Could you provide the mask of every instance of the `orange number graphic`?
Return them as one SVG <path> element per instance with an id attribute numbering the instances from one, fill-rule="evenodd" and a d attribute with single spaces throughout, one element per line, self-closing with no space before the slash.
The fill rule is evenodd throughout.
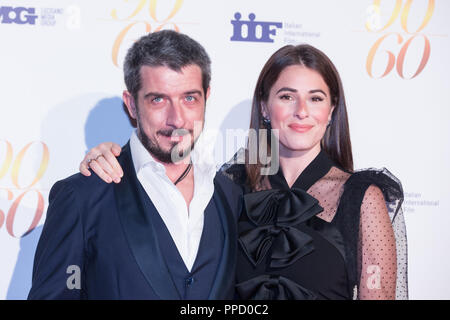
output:
<path id="1" fill-rule="evenodd" d="M 133 22 L 120 32 L 113 45 L 112 56 L 113 63 L 117 68 L 118 66 L 118 57 L 120 48 L 125 37 L 132 27 L 139 23 L 144 23 L 145 25 L 145 32 L 148 33 L 151 31 L 151 25 L 147 22 Z"/>
<path id="2" fill-rule="evenodd" d="M 399 53 L 397 63 L 397 71 L 400 76 L 404 79 L 408 78 L 405 78 L 403 68 L 404 64 L 405 56 L 410 44 L 418 35 L 416 35 L 412 37 L 404 44 Z M 414 75 L 410 78 L 409 79 L 411 79 L 415 77 L 422 72 L 426 65 L 429 59 L 430 55 L 431 48 L 430 43 L 427 37 L 423 35 L 422 35 L 425 41 L 424 51 L 422 57 L 420 64 L 417 70 Z"/>
<path id="3" fill-rule="evenodd" d="M 6 228 L 8 232 L 12 237 L 16 237 L 13 231 L 14 220 L 16 213 L 18 207 L 21 201 L 26 194 L 31 191 L 35 191 L 38 196 L 38 201 L 36 209 L 33 220 L 30 226 L 24 234 L 19 237 L 23 237 L 29 233 L 36 227 L 42 216 L 44 207 L 44 200 L 42 194 L 37 190 L 27 190 L 20 195 L 13 203 L 9 210 L 8 215 L 6 221 Z"/>
<path id="4" fill-rule="evenodd" d="M 396 70 L 400 77 L 404 79 L 412 79 L 419 75 L 424 69 L 428 62 L 431 51 L 431 45 L 429 40 L 425 35 L 421 35 L 424 39 L 425 42 L 423 54 L 417 70 L 410 78 L 405 77 L 404 70 L 405 57 L 411 43 L 428 24 L 430 21 L 435 9 L 435 0 L 428 0 L 428 4 L 424 18 L 421 24 L 415 32 L 410 32 L 407 26 L 408 18 L 410 14 L 413 0 L 407 0 L 402 11 L 402 0 L 396 0 L 394 9 L 388 21 L 384 27 L 378 30 L 374 30 L 371 23 L 366 22 L 366 28 L 370 31 L 376 31 L 380 32 L 391 26 L 397 19 L 401 11 L 400 23 L 403 30 L 407 33 L 414 35 L 402 45 L 396 60 L 395 54 L 390 51 L 386 50 L 388 57 L 388 61 L 384 73 L 378 77 L 374 77 L 372 68 L 375 56 L 382 42 L 388 37 L 393 34 L 397 34 L 397 43 L 399 44 L 403 43 L 403 37 L 398 33 L 389 33 L 382 36 L 375 42 L 369 51 L 366 62 L 366 70 L 369 76 L 373 78 L 383 78 L 391 72 L 396 64 Z M 380 13 L 381 0 L 374 0 L 373 5 L 377 14 Z"/>
<path id="5" fill-rule="evenodd" d="M 384 27 L 378 30 L 374 30 L 370 24 L 366 23 L 366 28 L 370 31 L 374 32 L 376 31 L 380 31 L 380 32 L 386 29 L 392 25 L 398 17 L 400 13 L 401 10 L 402 0 L 396 0 L 396 3 L 390 18 Z M 377 13 L 380 14 L 380 10 L 381 0 L 374 0 L 373 7 L 377 9 Z"/>
<path id="6" fill-rule="evenodd" d="M 32 142 L 28 144 L 19 152 L 12 165 L 11 174 L 11 179 L 14 185 L 18 189 L 24 191 L 13 201 L 5 220 L 5 214 L 3 210 L 0 210 L 0 229 L 6 220 L 6 227 L 7 231 L 11 236 L 15 237 L 13 229 L 14 221 L 17 210 L 24 196 L 30 192 L 36 192 L 38 198 L 33 220 L 25 233 L 21 237 L 25 236 L 35 228 L 39 222 L 43 214 L 44 208 L 44 199 L 40 191 L 30 188 L 38 182 L 43 176 L 48 167 L 49 159 L 49 151 L 47 146 L 44 142 L 39 142 L 43 147 L 42 157 L 39 168 L 33 181 L 27 186 L 21 187 L 18 180 L 19 178 L 19 174 L 23 159 L 30 147 L 32 145 L 37 142 Z M 0 179 L 4 177 L 11 165 L 13 156 L 13 149 L 11 144 L 9 141 L 3 140 L 6 144 L 6 155 L 2 165 L 0 168 Z M 13 191 L 8 188 L 0 187 L 0 191 L 3 190 L 7 192 L 7 200 L 10 201 L 14 199 Z"/>
<path id="7" fill-rule="evenodd" d="M 435 0 L 429 0 L 428 5 L 428 7 L 423 21 L 419 28 L 413 33 L 417 33 L 424 29 L 427 24 L 429 23 L 434 11 L 435 7 Z M 407 21 L 409 16 L 410 10 L 413 0 L 408 0 L 403 10 L 401 17 L 401 25 L 404 31 L 408 33 L 412 33 L 407 30 Z"/>
<path id="8" fill-rule="evenodd" d="M 391 33 L 383 36 L 375 42 L 375 43 L 370 50 L 369 53 L 366 64 L 366 69 L 370 77 L 375 78 L 373 75 L 372 71 L 373 61 L 379 47 L 384 40 L 388 37 L 395 33 Z M 384 77 L 391 72 L 394 67 L 395 63 L 395 55 L 390 51 L 385 51 L 388 55 L 388 62 L 385 70 L 383 74 L 379 77 L 377 78 L 382 78 Z M 400 44 L 403 40 L 403 39 L 400 34 L 396 33 L 397 37 L 397 42 Z"/>
<path id="9" fill-rule="evenodd" d="M 5 159 L 2 166 L 0 168 L 0 180 L 6 174 L 10 166 L 12 160 L 13 152 L 12 147 L 9 141 L 3 140 L 6 144 L 6 152 Z"/>
<path id="10" fill-rule="evenodd" d="M 20 187 L 18 180 L 19 172 L 21 163 L 26 152 L 33 143 L 33 142 L 28 144 L 20 151 L 15 160 L 12 169 L 12 181 L 15 186 L 20 189 L 24 189 L 32 187 L 36 183 L 41 179 L 46 170 L 48 166 L 49 158 L 49 152 L 48 148 L 45 144 L 41 142 L 43 149 L 41 163 L 35 178 L 31 183 L 31 184 L 25 187 Z"/>
<path id="11" fill-rule="evenodd" d="M 176 0 L 174 6 L 171 10 L 168 15 L 165 19 L 158 19 L 156 11 L 157 11 L 158 0 L 149 0 L 149 14 L 153 21 L 159 24 L 156 28 L 153 28 L 155 32 L 163 29 L 167 25 L 173 25 L 174 30 L 180 31 L 179 27 L 175 23 L 168 21 L 176 15 L 182 6 L 184 0 Z M 125 27 L 119 34 L 114 42 L 112 50 L 112 60 L 114 65 L 118 68 L 118 57 L 120 49 L 123 43 L 124 39 L 132 27 L 139 23 L 145 23 L 145 33 L 148 33 L 152 31 L 152 27 L 150 22 L 146 21 L 134 21 Z M 127 18 L 123 19 L 118 18 L 117 10 L 115 9 L 112 10 L 111 15 L 114 20 L 125 21 L 125 20 L 129 21 L 133 18 L 140 12 L 141 12 L 148 0 L 140 0 L 136 8 Z M 127 2 L 129 0 L 123 0 Z"/>
<path id="12" fill-rule="evenodd" d="M 6 188 L 0 188 L 0 190 L 5 190 L 7 193 L 7 198 L 8 200 L 12 200 L 13 199 L 13 195 L 12 191 Z M 0 211 L 0 228 L 1 228 L 3 224 L 5 219 L 5 215 L 3 211 L 1 209 Z"/>

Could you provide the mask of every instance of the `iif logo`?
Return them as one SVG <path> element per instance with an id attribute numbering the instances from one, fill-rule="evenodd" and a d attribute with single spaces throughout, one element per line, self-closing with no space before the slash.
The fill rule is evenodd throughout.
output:
<path id="1" fill-rule="evenodd" d="M 241 19 L 241 14 L 237 11 L 234 16 L 236 20 L 231 20 L 231 24 L 233 25 L 233 34 L 230 40 L 233 41 L 261 42 L 274 42 L 274 40 L 270 37 L 276 35 L 277 28 L 282 28 L 282 22 L 277 22 L 255 21 L 256 17 L 254 13 L 250 13 L 247 21 Z M 247 31 L 245 36 L 244 31 Z"/>
<path id="2" fill-rule="evenodd" d="M 6 6 L 2 6 L 0 9 L 0 16 L 2 24 L 9 24 L 13 23 L 18 24 L 28 24 L 35 25 L 35 22 L 39 15 L 35 15 L 35 8 L 16 7 L 16 8 Z"/>

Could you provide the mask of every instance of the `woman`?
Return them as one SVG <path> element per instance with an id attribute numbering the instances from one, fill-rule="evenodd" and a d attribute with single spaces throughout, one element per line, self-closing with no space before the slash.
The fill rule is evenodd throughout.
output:
<path id="1" fill-rule="evenodd" d="M 262 69 L 254 92 L 250 128 L 256 130 L 269 129 L 279 143 L 272 147 L 270 136 L 264 141 L 259 141 L 259 134 L 254 135 L 256 140 L 249 140 L 248 146 L 267 149 L 267 154 L 274 156 L 269 166 L 279 164 L 279 171 L 273 175 L 263 175 L 265 167 L 261 162 L 251 163 L 249 152 L 240 152 L 247 159 L 244 164 L 228 163 L 221 168 L 228 176 L 241 185 L 244 191 L 245 212 L 239 220 L 239 246 L 236 287 L 238 296 L 243 299 L 383 299 L 407 298 L 406 267 L 406 238 L 403 218 L 400 207 L 403 197 L 401 185 L 386 169 L 380 170 L 371 169 L 354 172 L 347 114 L 342 84 L 338 72 L 328 57 L 319 50 L 309 45 L 284 46 L 273 54 Z M 88 152 L 79 169 L 86 174 L 88 157 L 101 152 L 105 157 L 91 163 L 91 167 L 106 180 L 112 167 L 119 172 L 110 144 L 104 144 Z"/>

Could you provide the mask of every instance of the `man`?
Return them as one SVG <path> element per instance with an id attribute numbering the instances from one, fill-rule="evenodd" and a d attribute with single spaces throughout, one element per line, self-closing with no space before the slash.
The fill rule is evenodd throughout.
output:
<path id="1" fill-rule="evenodd" d="M 107 184 L 94 174 L 88 177 L 77 174 L 56 183 L 50 193 L 46 222 L 35 255 L 32 286 L 28 299 L 232 299 L 236 249 L 236 221 L 240 208 L 240 189 L 210 166 L 200 165 L 201 152 L 194 147 L 200 131 L 194 128 L 198 124 L 203 128 L 206 101 L 209 95 L 210 69 L 209 57 L 201 45 L 185 35 L 166 30 L 144 36 L 131 47 L 125 59 L 124 76 L 127 89 L 122 96 L 131 117 L 136 120 L 137 129 L 123 149 L 118 161 L 125 172 L 119 184 Z"/>

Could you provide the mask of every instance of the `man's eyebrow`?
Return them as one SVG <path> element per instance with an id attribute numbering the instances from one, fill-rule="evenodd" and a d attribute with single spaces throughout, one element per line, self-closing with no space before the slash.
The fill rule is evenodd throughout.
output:
<path id="1" fill-rule="evenodd" d="M 167 94 L 156 92 L 148 92 L 148 93 L 144 95 L 144 99 L 146 99 L 149 97 L 168 97 Z M 185 95 L 193 95 L 197 94 L 201 96 L 203 95 L 201 90 L 190 90 L 183 93 Z"/>
<path id="2" fill-rule="evenodd" d="M 186 95 L 192 95 L 197 94 L 201 96 L 202 96 L 202 91 L 198 90 L 191 90 L 183 93 Z"/>
<path id="3" fill-rule="evenodd" d="M 145 99 L 152 96 L 163 97 L 167 97 L 167 95 L 162 93 L 154 92 L 148 92 L 148 93 L 144 95 L 144 99 Z"/>

